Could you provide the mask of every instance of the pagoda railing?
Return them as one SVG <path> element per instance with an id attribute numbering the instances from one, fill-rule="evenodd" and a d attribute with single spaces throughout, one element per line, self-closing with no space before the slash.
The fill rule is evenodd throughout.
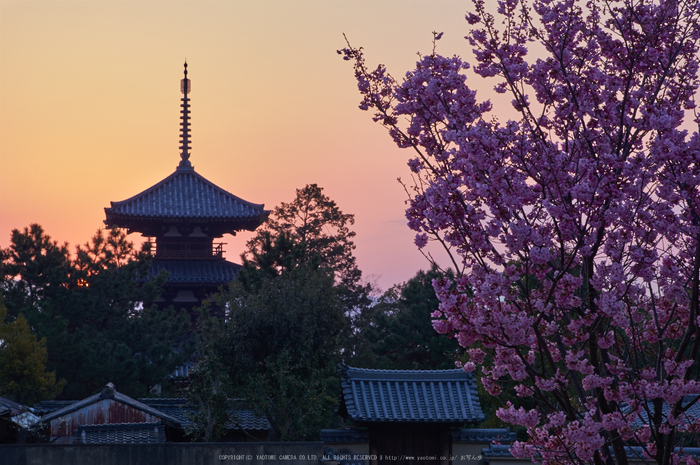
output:
<path id="1" fill-rule="evenodd" d="M 214 243 L 209 247 L 204 247 L 200 244 L 194 244 L 187 242 L 168 242 L 160 245 L 157 241 L 148 241 L 152 255 L 157 258 L 178 259 L 218 259 L 223 258 L 223 247 L 226 243 Z"/>

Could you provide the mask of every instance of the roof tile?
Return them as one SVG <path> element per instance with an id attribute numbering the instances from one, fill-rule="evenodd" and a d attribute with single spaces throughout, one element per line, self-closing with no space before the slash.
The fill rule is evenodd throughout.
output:
<path id="1" fill-rule="evenodd" d="M 149 276 L 156 276 L 161 270 L 165 270 L 169 273 L 168 278 L 168 283 L 179 283 L 183 284 L 198 283 L 205 283 L 224 284 L 235 280 L 241 265 L 236 264 L 225 260 L 200 260 L 186 259 L 174 260 L 153 258 L 151 264 Z"/>
<path id="2" fill-rule="evenodd" d="M 269 424 L 266 418 L 263 416 L 256 415 L 254 411 L 246 406 L 244 401 L 234 401 L 233 407 L 227 411 L 230 419 L 225 426 L 229 430 L 265 430 L 269 429 Z M 184 398 L 140 398 L 141 402 L 148 405 L 153 408 L 165 413 L 178 420 L 185 428 L 191 421 L 192 416 L 196 413 L 197 409 L 193 406 Z"/>
<path id="3" fill-rule="evenodd" d="M 186 219 L 204 220 L 221 219 L 255 219 L 267 214 L 263 204 L 255 204 L 244 200 L 222 189 L 195 172 L 193 168 L 178 168 L 174 173 L 146 190 L 128 199 L 117 202 L 111 202 L 111 207 L 105 208 L 108 226 L 117 217 L 139 218 Z"/>
<path id="4" fill-rule="evenodd" d="M 74 435 L 77 439 L 77 442 L 83 444 L 118 444 L 141 443 L 162 443 L 166 442 L 165 428 L 163 424 L 159 422 L 152 423 L 132 423 L 89 425 L 79 425 Z"/>
<path id="5" fill-rule="evenodd" d="M 389 422 L 439 422 L 460 423 L 480 421 L 484 416 L 479 403 L 477 391 L 472 375 L 460 370 L 413 371 L 405 370 L 375 370 L 345 367 L 342 380 L 343 400 L 349 415 L 354 421 Z"/>

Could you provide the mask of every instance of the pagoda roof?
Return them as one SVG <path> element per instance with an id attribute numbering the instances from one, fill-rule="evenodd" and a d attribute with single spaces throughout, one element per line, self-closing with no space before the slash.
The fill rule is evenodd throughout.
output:
<path id="1" fill-rule="evenodd" d="M 125 227 L 139 231 L 137 224 L 145 222 L 182 221 L 207 222 L 224 222 L 232 230 L 244 229 L 253 230 L 267 218 L 269 211 L 264 209 L 264 204 L 255 204 L 242 199 L 217 186 L 196 172 L 193 167 L 180 165 L 173 174 L 140 193 L 123 201 L 112 202 L 110 207 L 105 208 L 106 218 L 105 222 L 108 227 Z"/>
<path id="2" fill-rule="evenodd" d="M 168 284 L 214 284 L 219 285 L 228 283 L 236 279 L 237 273 L 242 266 L 222 259 L 216 260 L 203 260 L 181 259 L 177 260 L 152 258 L 149 276 L 157 276 L 162 269 L 168 271 Z"/>
<path id="3" fill-rule="evenodd" d="M 343 393 L 341 401 L 349 417 L 356 422 L 446 423 L 473 423 L 483 420 L 484 416 L 479 403 L 476 383 L 471 373 L 467 373 L 460 369 L 448 370 L 377 370 L 356 368 L 344 366 L 341 384 Z"/>

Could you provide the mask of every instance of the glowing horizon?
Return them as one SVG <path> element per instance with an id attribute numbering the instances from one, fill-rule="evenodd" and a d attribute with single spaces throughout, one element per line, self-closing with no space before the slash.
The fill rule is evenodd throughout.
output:
<path id="1" fill-rule="evenodd" d="M 433 30 L 446 32 L 438 47 L 442 54 L 469 54 L 464 17 L 469 2 L 444 0 L 398 1 L 231 1 L 204 2 L 106 1 L 0 1 L 0 106 L 0 246 L 8 247 L 11 231 L 38 222 L 55 241 L 69 243 L 72 251 L 104 226 L 104 206 L 133 196 L 170 175 L 179 161 L 180 83 L 185 58 L 191 81 L 191 159 L 196 171 L 230 193 L 269 209 L 294 198 L 295 190 L 316 182 L 344 213 L 354 213 L 358 264 L 366 278 L 377 281 L 383 290 L 430 266 L 415 246 L 404 216 L 405 192 L 395 179 L 411 176 L 406 164 L 409 154 L 396 148 L 387 133 L 358 108 L 359 98 L 351 64 L 341 59 L 335 51 L 345 46 L 344 32 L 355 46 L 364 46 L 369 64 L 385 63 L 398 78 L 415 64 L 417 51 L 431 52 Z M 235 237 L 225 237 L 227 260 L 237 261 L 252 233 L 240 233 Z M 142 239 L 134 233 L 128 238 L 138 244 Z"/>

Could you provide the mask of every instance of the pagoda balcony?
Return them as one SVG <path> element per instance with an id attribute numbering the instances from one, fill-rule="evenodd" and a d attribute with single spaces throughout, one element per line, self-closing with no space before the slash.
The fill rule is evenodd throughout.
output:
<path id="1" fill-rule="evenodd" d="M 160 243 L 157 241 L 148 241 L 152 255 L 156 258 L 167 259 L 223 259 L 223 247 L 226 243 L 222 243 L 199 244 L 187 242 L 174 242 Z"/>

